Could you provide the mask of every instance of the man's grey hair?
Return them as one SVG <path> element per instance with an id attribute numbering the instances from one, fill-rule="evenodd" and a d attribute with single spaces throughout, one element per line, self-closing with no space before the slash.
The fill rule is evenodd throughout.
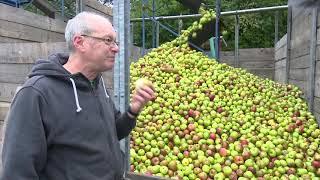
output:
<path id="1" fill-rule="evenodd" d="M 93 12 L 88 12 L 84 11 L 76 15 L 76 16 L 69 20 L 66 26 L 65 31 L 65 38 L 69 51 L 72 52 L 74 51 L 73 38 L 76 34 L 84 34 L 89 35 L 94 32 L 93 31 L 90 26 L 88 22 L 88 17 L 95 17 L 104 19 L 111 23 L 109 19 L 103 16 Z"/>

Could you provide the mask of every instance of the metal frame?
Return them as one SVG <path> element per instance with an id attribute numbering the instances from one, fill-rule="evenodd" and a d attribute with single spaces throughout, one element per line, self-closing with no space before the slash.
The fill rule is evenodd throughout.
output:
<path id="1" fill-rule="evenodd" d="M 156 46 L 156 33 L 155 35 L 156 31 L 156 23 L 153 22 L 152 25 L 152 47 L 155 48 Z M 152 0 L 152 17 L 155 17 L 155 5 L 156 7 L 155 3 L 155 0 Z"/>
<path id="2" fill-rule="evenodd" d="M 61 15 L 64 20 L 65 15 L 65 11 L 64 8 L 65 10 L 64 6 L 65 2 L 64 4 L 64 0 L 61 0 Z"/>
<path id="3" fill-rule="evenodd" d="M 239 27 L 240 29 L 239 20 L 239 15 L 242 14 L 255 13 L 259 12 L 272 11 L 276 11 L 275 16 L 275 45 L 278 40 L 278 30 L 279 16 L 279 12 L 280 10 L 284 10 L 288 8 L 288 5 L 268 7 L 260 8 L 248 9 L 232 11 L 220 12 L 221 6 L 221 0 L 217 0 L 216 3 L 216 12 L 215 37 L 219 37 L 215 39 L 215 57 L 218 62 L 220 58 L 220 41 L 219 30 L 220 16 L 229 16 L 234 15 L 236 16 L 235 33 L 235 65 L 237 66 L 239 65 L 238 60 L 239 62 Z M 143 30 L 142 43 L 143 45 L 141 54 L 144 55 L 145 43 L 145 34 L 144 25 L 145 21 L 151 21 L 159 23 L 160 20 L 168 20 L 188 18 L 196 17 L 197 18 L 201 17 L 201 14 L 185 15 L 169 16 L 149 17 L 145 17 L 143 12 L 143 17 L 141 18 L 135 18 L 130 20 L 131 23 L 136 22 L 142 21 L 142 32 Z M 169 28 L 162 24 L 159 25 L 172 33 L 173 31 Z M 159 42 L 159 39 L 157 38 L 157 42 Z M 202 52 L 204 51 L 200 48 Z M 159 37 L 159 34 L 156 36 Z M 159 31 L 156 32 L 159 33 Z"/>
<path id="4" fill-rule="evenodd" d="M 142 0 L 142 46 L 141 55 L 143 56 L 145 53 L 145 15 L 144 11 L 145 7 L 148 2 L 148 0 Z"/>
<path id="5" fill-rule="evenodd" d="M 276 11 L 275 14 L 275 35 L 274 46 L 275 46 L 279 39 L 278 35 L 279 33 L 279 11 Z"/>
<path id="6" fill-rule="evenodd" d="M 284 10 L 288 8 L 288 5 L 284 5 L 282 6 L 277 6 L 261 8 L 248 9 L 232 11 L 221 12 L 221 16 L 227 16 L 244 14 L 262 12 L 269 11 L 273 11 Z M 160 20 L 179 19 L 196 18 L 200 18 L 201 16 L 201 14 L 194 14 L 190 15 L 185 15 L 167 16 L 162 16 L 154 17 L 155 20 Z M 137 22 L 142 21 L 142 18 L 134 18 L 129 21 L 131 22 Z M 145 21 L 149 21 L 152 19 L 150 18 L 145 18 Z"/>
<path id="7" fill-rule="evenodd" d="M 234 63 L 235 67 L 239 67 L 239 36 L 240 24 L 240 20 L 239 15 L 235 15 L 235 23 L 236 21 L 235 26 L 235 50 Z"/>
<path id="8" fill-rule="evenodd" d="M 292 6 L 288 7 L 287 25 L 287 48 L 286 65 L 286 76 L 285 83 L 289 83 L 290 64 L 291 54 L 291 43 L 292 27 L 292 7 L 290 7 Z"/>
<path id="9" fill-rule="evenodd" d="M 221 10 L 221 0 L 216 0 L 216 13 L 215 34 L 215 57 L 218 62 L 220 58 L 220 30 L 219 26 L 220 22 Z"/>
<path id="10" fill-rule="evenodd" d="M 114 1 L 113 14 L 113 21 L 115 29 L 117 32 L 118 39 L 120 40 L 119 53 L 117 53 L 116 58 L 114 69 L 114 101 L 116 106 L 121 112 L 125 112 L 129 105 L 129 86 L 130 78 L 129 74 L 130 68 L 129 58 L 130 50 L 129 46 L 130 38 L 130 22 L 129 24 L 130 16 L 130 0 L 120 0 Z M 128 171 L 130 167 L 130 156 L 129 152 L 130 144 L 130 139 L 131 138 L 127 137 L 120 142 L 120 148 L 124 151 L 125 155 L 125 170 Z"/>

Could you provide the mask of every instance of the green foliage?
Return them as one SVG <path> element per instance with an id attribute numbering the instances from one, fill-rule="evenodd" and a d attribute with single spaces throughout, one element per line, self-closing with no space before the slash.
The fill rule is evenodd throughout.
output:
<path id="1" fill-rule="evenodd" d="M 188 14 L 189 11 L 176 1 L 170 1 L 156 0 L 155 3 L 155 16 L 169 16 L 173 15 L 182 14 Z M 153 14 L 152 9 L 152 1 L 149 0 L 144 7 L 141 0 L 135 0 L 131 2 L 131 18 L 142 18 L 142 13 L 144 10 L 145 17 L 152 17 Z M 146 34 L 145 39 L 146 37 L 146 47 L 151 49 L 152 45 L 152 39 L 153 37 L 152 31 L 153 27 L 155 32 L 156 24 L 151 21 L 145 21 L 145 30 Z M 134 32 L 134 44 L 138 46 L 142 46 L 142 22 L 135 22 L 132 28 Z M 159 30 L 159 44 L 169 41 L 173 40 L 176 36 L 164 29 L 160 27 Z M 171 20 L 167 21 L 161 21 L 161 23 L 169 27 L 174 31 L 178 33 L 179 24 L 178 20 Z M 184 25 L 182 28 L 187 26 Z"/>
<path id="2" fill-rule="evenodd" d="M 239 48 L 253 48 L 272 47 L 274 46 L 275 32 L 275 12 L 261 12 L 263 13 L 246 14 L 238 16 L 240 17 Z M 284 0 L 259 0 L 251 1 L 247 0 L 243 1 L 237 1 L 227 0 L 222 2 L 222 11 L 228 11 L 240 9 L 248 9 L 266 7 L 284 5 L 288 2 Z M 227 42 L 229 47 L 224 47 L 225 50 L 233 49 L 234 47 L 235 18 L 234 16 L 230 17 L 223 18 L 224 22 L 228 25 L 224 28 L 227 30 L 228 34 L 225 38 Z M 287 11 L 279 11 L 279 32 L 278 37 L 280 38 L 286 33 Z"/>
<path id="3" fill-rule="evenodd" d="M 263 13 L 245 14 L 240 16 L 240 33 L 239 48 L 250 48 L 273 47 L 274 43 L 275 32 L 275 12 L 261 12 Z M 257 0 L 253 1 L 249 0 L 236 1 L 232 0 L 222 0 L 221 5 L 221 12 L 235 10 L 257 8 L 274 6 L 287 4 L 287 0 Z M 189 14 L 189 10 L 184 8 L 181 4 L 176 1 L 172 1 L 156 0 L 156 7 L 155 16 L 165 16 L 172 15 Z M 221 17 L 224 24 L 224 30 L 228 32 L 224 37 L 228 45 L 227 47 L 223 47 L 224 50 L 230 50 L 234 48 L 235 16 Z M 131 17 L 133 18 L 142 17 L 142 0 L 136 0 L 131 2 Z M 287 11 L 279 11 L 279 33 L 278 37 L 281 38 L 286 32 Z M 134 43 L 140 47 L 142 44 L 142 23 L 135 22 L 133 27 L 134 33 Z M 146 48 L 152 48 L 152 23 L 148 21 L 145 23 L 146 39 Z M 176 37 L 166 30 L 160 27 L 160 44 L 171 40 Z M 168 20 L 160 22 L 169 26 L 177 32 L 179 25 L 179 20 Z M 150 17 L 152 16 L 152 1 L 148 0 L 148 4 L 144 9 L 145 13 Z M 211 0 L 204 0 L 203 2 L 207 8 L 215 8 L 215 3 Z M 183 28 L 189 27 L 188 26 L 197 19 L 183 19 Z"/>

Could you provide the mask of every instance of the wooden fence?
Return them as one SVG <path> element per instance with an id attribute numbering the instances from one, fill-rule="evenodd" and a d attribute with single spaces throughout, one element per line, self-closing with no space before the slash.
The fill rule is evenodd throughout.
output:
<path id="1" fill-rule="evenodd" d="M 39 15 L 26 11 L 22 9 L 13 7 L 6 5 L 0 3 L 0 43 L 21 42 L 55 42 L 64 41 L 64 30 L 66 23 L 62 21 L 57 19 L 53 19 L 48 17 Z"/>
<path id="2" fill-rule="evenodd" d="M 77 11 L 81 12 L 82 11 L 87 11 L 94 12 L 101 15 L 105 16 L 111 20 L 112 20 L 112 9 L 109 7 L 103 5 L 97 1 L 91 0 L 76 0 Z"/>
<path id="3" fill-rule="evenodd" d="M 225 63 L 234 67 L 239 67 L 247 70 L 247 71 L 264 78 L 274 79 L 274 49 L 272 48 L 252 48 L 248 49 L 239 49 L 239 59 L 238 66 L 236 66 L 235 59 L 234 51 L 225 51 L 221 52 L 221 58 L 220 62 Z"/>
<path id="4" fill-rule="evenodd" d="M 311 90 L 314 90 L 313 102 L 314 104 L 314 110 L 313 112 L 317 119 L 320 124 L 320 13 L 318 9 L 317 30 L 317 34 L 315 38 L 312 34 L 312 9 L 293 8 L 292 13 L 292 32 L 290 37 L 291 41 L 290 46 L 289 63 L 287 64 L 287 54 L 288 50 L 287 41 L 287 34 L 276 44 L 275 49 L 275 80 L 281 82 L 286 82 L 287 78 L 289 84 L 293 84 L 297 86 L 304 92 L 304 97 L 309 103 L 313 100 L 310 94 Z M 315 73 L 312 72 L 311 56 L 311 42 L 312 38 L 316 40 L 316 60 Z M 315 78 L 315 82 L 313 85 L 310 80 L 311 78 Z M 288 76 L 286 71 L 287 66 L 289 69 Z"/>

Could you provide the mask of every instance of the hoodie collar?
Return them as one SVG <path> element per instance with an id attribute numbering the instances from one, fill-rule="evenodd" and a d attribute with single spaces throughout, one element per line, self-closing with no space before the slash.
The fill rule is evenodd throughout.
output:
<path id="1" fill-rule="evenodd" d="M 31 73 L 29 74 L 29 78 L 33 77 L 34 76 L 46 76 L 48 77 L 57 79 L 69 84 L 71 83 L 73 90 L 76 106 L 76 112 L 81 112 L 82 109 L 80 105 L 80 99 L 78 95 L 78 90 L 86 90 L 88 91 L 92 89 L 90 81 L 81 73 L 72 74 L 66 70 L 63 66 L 68 60 L 69 56 L 70 55 L 66 54 L 59 53 L 57 54 L 50 55 L 48 60 L 38 60 L 33 67 Z M 97 89 L 99 85 L 99 82 L 102 81 L 102 84 L 106 98 L 110 98 L 109 97 L 102 77 L 100 73 L 93 81 L 94 81 L 94 89 Z"/>
<path id="2" fill-rule="evenodd" d="M 72 74 L 66 70 L 63 66 L 68 60 L 69 56 L 69 54 L 65 53 L 56 53 L 58 54 L 53 54 L 49 56 L 48 60 L 45 60 L 41 59 L 37 61 L 36 62 L 32 69 L 31 73 L 29 74 L 29 78 L 33 77 L 34 76 L 42 76 L 40 75 L 46 76 L 64 81 L 67 83 L 70 83 L 70 78 L 74 79 L 77 88 L 82 89 L 86 89 L 90 90 L 92 88 L 90 82 L 83 74 L 79 72 L 79 73 Z M 100 74 L 94 79 L 95 89 L 99 85 L 101 74 Z"/>

